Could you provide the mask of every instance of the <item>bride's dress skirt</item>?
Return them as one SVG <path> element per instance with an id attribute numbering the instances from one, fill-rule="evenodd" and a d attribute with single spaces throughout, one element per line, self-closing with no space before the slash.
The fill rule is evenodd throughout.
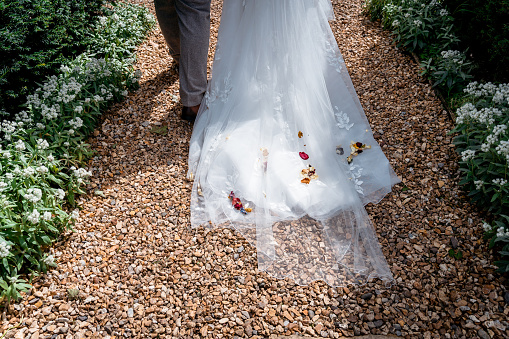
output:
<path id="1" fill-rule="evenodd" d="M 389 283 L 393 279 L 364 206 L 381 200 L 398 180 L 373 136 L 328 22 L 333 17 L 329 0 L 225 0 L 211 80 L 194 128 L 190 146 L 188 178 L 194 179 L 191 201 L 191 222 L 193 227 L 231 227 L 238 231 L 257 248 L 259 268 L 278 278 L 289 277 L 299 284 L 307 284 L 315 280 L 323 280 L 331 286 L 342 286 L 353 283 L 360 284 L 377 277 Z"/>

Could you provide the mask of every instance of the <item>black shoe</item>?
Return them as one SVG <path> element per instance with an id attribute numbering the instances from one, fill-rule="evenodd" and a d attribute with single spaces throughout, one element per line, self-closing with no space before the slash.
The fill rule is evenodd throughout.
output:
<path id="1" fill-rule="evenodd" d="M 188 107 L 184 106 L 182 110 L 181 119 L 192 122 L 194 122 L 197 116 L 197 114 L 192 111 L 190 107 Z"/>

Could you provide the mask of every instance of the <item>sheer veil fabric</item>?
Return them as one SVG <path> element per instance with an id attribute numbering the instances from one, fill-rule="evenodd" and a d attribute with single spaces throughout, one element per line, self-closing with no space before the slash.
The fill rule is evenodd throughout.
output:
<path id="1" fill-rule="evenodd" d="M 194 179 L 191 200 L 191 223 L 193 227 L 229 227 L 238 231 L 257 248 L 258 268 L 278 278 L 289 277 L 301 286 L 320 279 L 332 286 L 364 283 L 374 277 L 390 283 L 393 279 L 364 205 L 379 202 L 399 180 L 373 136 L 328 22 L 333 16 L 330 0 L 224 0 L 222 17 L 211 79 L 196 121 L 190 143 L 188 179 Z"/>

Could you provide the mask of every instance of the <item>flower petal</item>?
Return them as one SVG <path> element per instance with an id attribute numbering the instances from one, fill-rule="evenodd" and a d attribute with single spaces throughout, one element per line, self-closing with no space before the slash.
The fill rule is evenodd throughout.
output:
<path id="1" fill-rule="evenodd" d="M 307 154 L 304 152 L 299 152 L 300 157 L 304 160 L 308 160 L 309 158 L 308 154 Z"/>

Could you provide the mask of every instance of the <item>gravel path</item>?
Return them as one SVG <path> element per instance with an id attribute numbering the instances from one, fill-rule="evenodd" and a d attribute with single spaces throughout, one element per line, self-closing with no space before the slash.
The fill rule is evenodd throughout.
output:
<path id="1" fill-rule="evenodd" d="M 160 31 L 156 30 L 140 48 L 138 66 L 143 72 L 141 88 L 108 112 L 90 140 L 97 153 L 89 165 L 95 174 L 87 196 L 81 197 L 82 212 L 75 231 L 52 249 L 59 262 L 58 268 L 35 280 L 33 291 L 18 304 L 13 305 L 1 329 L 22 324 L 7 333 L 8 338 L 167 338 L 207 336 L 211 338 L 252 337 L 272 337 L 296 334 L 335 338 L 343 336 L 393 334 L 411 338 L 500 338 L 509 336 L 507 281 L 496 275 L 482 235 L 480 215 L 458 188 L 458 169 L 449 131 L 453 126 L 429 85 L 420 78 L 416 64 L 392 45 L 390 35 L 361 14 L 361 0 L 333 0 L 337 19 L 332 26 L 375 135 L 403 182 L 377 206 L 367 206 L 397 284 L 386 290 L 377 280 L 364 286 L 334 289 L 319 281 L 303 288 L 288 280 L 277 280 L 257 270 L 256 251 L 242 238 L 230 230 L 189 230 L 189 199 L 191 184 L 185 180 L 187 152 L 192 126 L 178 119 L 178 78 L 174 71 Z M 213 0 L 212 33 L 217 34 L 222 1 Z M 454 259 L 447 254 L 451 248 L 462 252 L 462 259 Z M 152 7 L 151 0 L 142 0 L 147 6 Z"/>

